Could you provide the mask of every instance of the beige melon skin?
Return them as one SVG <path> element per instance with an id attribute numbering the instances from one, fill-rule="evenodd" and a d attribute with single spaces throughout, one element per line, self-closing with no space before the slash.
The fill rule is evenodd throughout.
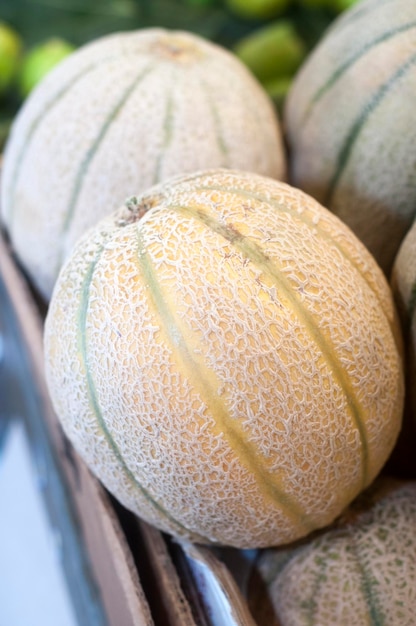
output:
<path id="1" fill-rule="evenodd" d="M 403 375 L 397 340 L 399 335 L 390 289 L 374 259 L 346 226 L 307 195 L 283 183 L 250 173 L 219 169 L 177 178 L 156 187 L 105 219 L 79 241 L 61 273 L 52 296 L 45 325 L 46 374 L 53 405 L 67 435 L 92 470 L 124 506 L 168 533 L 194 541 L 244 547 L 261 547 L 289 542 L 329 523 L 377 475 L 391 451 L 400 428 L 403 397 Z"/>
<path id="2" fill-rule="evenodd" d="M 190 33 L 153 28 L 108 35 L 78 49 L 51 72 L 31 95 L 17 116 L 5 151 L 2 191 L 3 220 L 17 255 L 41 294 L 48 300 L 59 269 L 77 238 L 99 219 L 122 204 L 127 197 L 173 175 L 211 167 L 229 167 L 245 169 L 278 178 L 285 178 L 285 159 L 279 122 L 271 102 L 260 85 L 236 57 L 224 49 Z"/>
<path id="3" fill-rule="evenodd" d="M 398 483 L 380 481 L 372 490 L 357 502 L 335 526 L 311 539 L 284 549 L 265 550 L 260 553 L 253 574 L 249 594 L 252 611 L 259 624 L 270 626 L 361 626 L 369 624 L 396 626 L 414 626 L 416 599 L 416 481 Z"/>
<path id="4" fill-rule="evenodd" d="M 290 182 L 311 194 L 348 224 L 370 250 L 388 277 L 399 246 L 414 218 L 416 203 L 415 151 L 416 129 L 414 122 L 414 94 L 416 90 L 416 3 L 411 0 L 362 0 L 336 20 L 302 67 L 295 79 L 286 103 L 284 121 L 289 151 Z"/>

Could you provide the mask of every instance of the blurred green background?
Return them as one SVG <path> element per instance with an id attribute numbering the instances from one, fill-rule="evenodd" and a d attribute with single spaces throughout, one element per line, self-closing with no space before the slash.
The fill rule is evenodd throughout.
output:
<path id="1" fill-rule="evenodd" d="M 72 50 L 91 40 L 111 32 L 156 26 L 192 31 L 235 51 L 257 76 L 275 101 L 277 108 L 281 107 L 293 76 L 307 54 L 315 45 L 331 22 L 355 0 L 0 0 L 0 149 L 4 142 L 14 116 L 33 87 L 53 65 Z"/>

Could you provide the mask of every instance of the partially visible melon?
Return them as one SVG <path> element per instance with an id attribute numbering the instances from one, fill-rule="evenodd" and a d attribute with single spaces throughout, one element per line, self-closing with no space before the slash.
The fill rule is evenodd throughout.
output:
<path id="1" fill-rule="evenodd" d="M 290 182 L 312 195 L 347 223 L 373 254 L 385 273 L 389 276 L 395 255 L 416 214 L 416 134 L 415 113 L 416 73 L 416 3 L 412 0 L 363 0 L 340 16 L 332 25 L 297 74 L 287 99 L 284 119 L 290 156 Z"/>
<path id="2" fill-rule="evenodd" d="M 256 548 L 289 542 L 331 522 L 357 494 L 374 480 L 391 452 L 402 422 L 403 378 L 394 307 L 388 283 L 368 251 L 341 221 L 304 193 L 281 182 L 250 173 L 221 169 L 176 178 L 150 190 L 96 225 L 77 243 L 55 286 L 45 324 L 46 377 L 55 410 L 70 440 L 97 476 L 124 506 L 166 532 L 197 542 Z"/>
<path id="3" fill-rule="evenodd" d="M 381 625 L 390 626 L 414 626 L 416 599 L 416 482 L 402 482 L 380 481 L 371 491 L 358 500 L 335 526 L 311 539 L 283 549 L 269 549 L 261 552 L 254 570 L 249 590 L 249 604 L 258 623 L 270 626 L 347 626 Z"/>
<path id="4" fill-rule="evenodd" d="M 390 470 L 402 475 L 416 478 L 416 458 L 415 454 L 416 436 L 416 223 L 414 223 L 401 244 L 393 266 L 391 284 L 399 313 L 404 341 L 406 365 L 405 369 L 406 379 L 405 409 L 404 414 L 403 427 L 399 437 L 398 444 L 389 462 Z"/>
<path id="5" fill-rule="evenodd" d="M 285 158 L 278 119 L 270 99 L 249 71 L 232 53 L 191 33 L 154 28 L 105 36 L 77 50 L 58 65 L 31 94 L 17 117 L 5 152 L 2 192 L 3 219 L 18 257 L 43 296 L 48 299 L 62 263 L 78 237 L 101 217 L 124 202 L 127 196 L 143 191 L 153 184 L 173 175 L 209 167 L 231 167 L 254 171 L 277 178 L 285 177 Z"/>
<path id="6" fill-rule="evenodd" d="M 402 243 L 395 259 L 391 279 L 391 284 L 395 295 L 402 324 L 409 338 L 409 342 L 413 345 L 413 350 L 416 351 L 416 221 L 407 234 Z"/>

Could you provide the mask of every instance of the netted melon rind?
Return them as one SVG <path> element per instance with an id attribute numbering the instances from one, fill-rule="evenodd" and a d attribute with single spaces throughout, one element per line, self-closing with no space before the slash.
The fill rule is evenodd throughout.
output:
<path id="1" fill-rule="evenodd" d="M 387 282 L 369 253 L 343 223 L 302 192 L 268 178 L 228 169 L 198 173 L 158 186 L 103 221 L 79 242 L 60 276 L 51 301 L 45 327 L 46 371 L 52 399 L 66 432 L 76 448 L 113 494 L 127 507 L 167 532 L 197 541 L 248 547 L 286 543 L 329 523 L 377 475 L 394 445 L 400 425 L 403 396 L 401 359 L 395 340 L 394 310 Z"/>

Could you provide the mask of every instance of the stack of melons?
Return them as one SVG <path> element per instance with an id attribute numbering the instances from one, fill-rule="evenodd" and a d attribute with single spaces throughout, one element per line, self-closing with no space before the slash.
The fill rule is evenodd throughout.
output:
<path id="1" fill-rule="evenodd" d="M 151 28 L 138 31 L 108 35 L 78 49 L 52 70 L 27 99 L 16 119 L 5 151 L 2 190 L 2 215 L 19 259 L 44 299 L 49 300 L 60 267 L 79 236 L 100 218 L 123 203 L 127 195 L 140 192 L 162 179 L 199 168 L 219 166 L 241 168 L 278 178 L 285 177 L 285 160 L 279 123 L 271 103 L 257 81 L 234 55 L 218 46 L 190 33 Z"/>
<path id="2" fill-rule="evenodd" d="M 347 223 L 373 254 L 388 277 L 399 247 L 416 214 L 416 154 L 414 148 L 416 137 L 414 98 L 416 87 L 416 3 L 411 0 L 363 0 L 338 18 L 303 65 L 292 86 L 285 108 L 285 128 L 290 156 L 290 181 L 296 186 L 311 194 Z"/>
<path id="3" fill-rule="evenodd" d="M 45 326 L 45 370 L 52 402 L 68 438 L 96 476 L 123 505 L 158 528 L 184 541 L 266 550 L 300 541 L 313 556 L 314 542 L 379 475 L 393 451 L 401 429 L 404 399 L 402 329 L 386 274 L 411 219 L 412 128 L 408 116 L 412 53 L 411 2 L 366 0 L 344 14 L 303 67 L 288 99 L 284 123 L 290 150 L 284 153 L 281 124 L 262 88 L 234 55 L 189 33 L 154 29 L 103 38 L 70 55 L 32 94 L 17 119 L 4 157 L 3 219 L 18 259 L 49 303 Z M 276 592 L 290 607 L 278 616 L 284 626 L 302 623 L 293 610 L 309 602 L 308 620 L 324 612 L 320 625 L 339 623 L 331 611 L 337 603 L 312 594 L 322 575 L 343 579 L 362 531 L 360 523 L 338 571 L 325 563 L 317 569 L 300 557 L 293 566 L 305 576 L 305 589 L 313 590 L 305 600 L 284 581 Z M 370 615 L 399 615 L 400 607 L 381 609 L 373 592 L 375 575 L 367 562 L 354 565 L 363 584 L 350 577 L 338 592 L 360 604 L 364 584 Z M 403 524 L 393 542 L 408 570 L 397 582 L 414 580 L 416 553 Z M 399 506 L 412 492 L 411 486 L 383 509 L 382 518 L 401 515 Z M 383 533 L 378 504 L 369 517 L 376 537 Z M 381 540 L 371 558 L 387 559 L 388 541 Z M 389 77 L 402 87 L 396 99 L 389 90 Z M 363 72 L 367 55 L 375 64 L 371 74 Z M 331 552 L 331 538 L 323 540 L 324 551 Z M 335 51 L 345 60 L 334 66 Z M 391 48 L 395 30 L 400 47 Z M 330 200 L 331 213 L 320 201 Z M 398 595 L 400 603 L 414 596 Z M 285 183 L 287 161 L 291 178 Z"/>
<path id="4" fill-rule="evenodd" d="M 363 494 L 332 527 L 306 541 L 282 548 L 271 548 L 260 552 L 254 567 L 247 593 L 251 610 L 258 624 L 266 626 L 305 626 L 311 624 L 322 626 L 363 626 L 367 624 L 384 624 L 394 626 L 411 626 L 415 625 L 416 583 L 416 481 L 396 482 L 384 480 L 377 481 L 370 492 Z"/>

